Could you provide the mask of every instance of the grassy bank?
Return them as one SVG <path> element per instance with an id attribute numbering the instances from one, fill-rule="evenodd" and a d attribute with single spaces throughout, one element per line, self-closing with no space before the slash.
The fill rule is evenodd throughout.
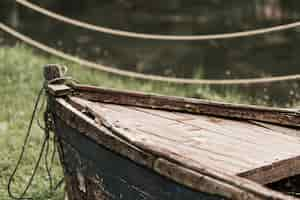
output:
<path id="1" fill-rule="evenodd" d="M 41 85 L 43 80 L 42 73 L 42 66 L 48 63 L 59 63 L 67 65 L 70 73 L 73 77 L 81 82 L 108 87 L 137 90 L 149 92 L 153 92 L 170 95 L 200 97 L 231 102 L 239 102 L 246 101 L 243 97 L 231 91 L 224 92 L 222 96 L 212 91 L 208 87 L 188 86 L 169 84 L 153 83 L 122 78 L 91 70 L 83 69 L 82 67 L 57 59 L 45 56 L 35 54 L 32 49 L 18 45 L 14 47 L 4 47 L 0 48 L 0 83 L 1 87 L 0 94 L 1 98 L 0 115 L 0 193 L 0 199 L 4 200 L 9 199 L 7 192 L 7 182 L 20 153 L 26 130 L 32 110 L 35 98 Z M 27 151 L 21 168 L 17 175 L 13 185 L 13 191 L 18 194 L 23 190 L 25 184 L 28 180 L 37 157 L 43 136 L 42 132 L 35 124 Z M 42 165 L 28 194 L 36 199 L 47 199 L 48 185 L 47 176 Z M 56 160 L 53 171 L 55 175 L 54 180 L 58 180 L 62 175 L 61 168 Z M 63 199 L 63 189 L 60 189 L 51 199 Z"/>

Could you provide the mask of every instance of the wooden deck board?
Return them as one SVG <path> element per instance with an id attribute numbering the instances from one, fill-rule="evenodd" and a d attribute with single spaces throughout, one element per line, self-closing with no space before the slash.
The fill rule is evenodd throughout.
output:
<path id="1" fill-rule="evenodd" d="M 201 115 L 196 115 L 141 108 L 91 102 L 77 98 L 71 99 L 95 112 L 99 116 L 116 126 L 125 137 L 129 137 L 138 144 L 142 144 L 149 145 L 162 151 L 166 151 L 196 165 L 207 166 L 215 170 L 221 171 L 233 175 L 239 175 L 256 181 L 263 184 L 275 181 L 293 175 L 300 173 L 300 141 L 297 131 L 266 124 L 258 124 L 248 121 L 231 120 L 220 118 Z"/>
<path id="2" fill-rule="evenodd" d="M 186 120 L 176 120 L 190 127 L 191 134 L 195 130 L 208 130 L 212 134 L 219 134 L 220 139 L 227 139 L 231 138 L 232 140 L 225 142 L 236 146 L 236 142 L 240 143 L 241 139 L 244 143 L 244 147 L 248 149 L 249 148 L 256 148 L 271 154 L 273 151 L 267 150 L 270 148 L 265 148 L 264 146 L 260 146 L 260 140 L 257 139 L 262 133 L 271 134 L 270 140 L 267 141 L 270 142 L 270 145 L 275 145 L 279 143 L 273 143 L 273 140 L 278 140 L 281 136 L 283 140 L 290 140 L 295 141 L 295 137 L 288 137 L 285 135 L 290 135 L 295 136 L 298 131 L 291 129 L 283 127 L 257 122 L 259 126 L 253 126 L 252 122 L 245 122 L 234 121 L 226 119 L 218 118 L 210 116 L 197 116 L 189 114 L 177 113 L 177 115 L 184 115 Z M 145 112 L 150 113 L 158 116 L 165 117 L 167 116 L 168 112 L 157 110 L 152 110 L 140 108 L 134 108 Z M 271 136 L 279 131 L 281 133 L 275 138 Z M 270 127 L 276 128 L 276 130 L 269 131 Z M 235 134 L 236 130 L 244 134 Z M 266 140 L 261 142 L 266 145 Z M 284 146 L 283 152 L 287 150 Z M 261 127 L 261 124 L 264 124 L 264 128 Z M 258 128 L 260 129 L 255 131 L 252 129 L 256 129 Z M 174 123 L 175 127 L 178 123 Z M 241 127 L 242 124 L 245 127 Z M 279 147 L 283 147 L 280 144 Z M 257 131 L 259 131 L 258 135 Z"/>

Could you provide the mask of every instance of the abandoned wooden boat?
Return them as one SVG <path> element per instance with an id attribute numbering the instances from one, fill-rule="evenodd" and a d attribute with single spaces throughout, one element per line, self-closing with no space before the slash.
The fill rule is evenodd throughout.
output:
<path id="1" fill-rule="evenodd" d="M 287 180 L 298 180 L 297 176 L 300 172 L 300 113 L 295 110 L 236 105 L 184 98 L 172 97 L 125 91 L 120 91 L 71 83 L 66 85 L 60 78 L 58 68 L 54 66 L 46 66 L 45 71 L 46 80 L 56 80 L 47 85 L 48 101 L 48 107 L 54 122 L 53 129 L 59 141 L 60 157 L 63 164 L 68 195 L 70 200 L 80 199 L 87 200 L 117 199 L 132 200 L 152 199 L 169 200 L 210 200 L 233 199 L 238 200 L 271 199 L 278 200 L 299 199 L 288 194 L 295 191 L 285 190 L 282 186 L 288 188 Z"/>

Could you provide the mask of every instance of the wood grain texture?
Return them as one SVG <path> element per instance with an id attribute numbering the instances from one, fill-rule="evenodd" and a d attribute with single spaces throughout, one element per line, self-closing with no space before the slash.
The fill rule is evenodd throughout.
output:
<path id="1" fill-rule="evenodd" d="M 71 93 L 72 89 L 69 87 L 65 85 L 57 84 L 49 84 L 46 89 L 48 93 L 52 95 L 53 96 L 58 97 L 62 97 L 67 95 Z"/>
<path id="2" fill-rule="evenodd" d="M 176 165 L 180 166 L 185 169 L 190 170 L 194 172 L 199 175 L 198 178 L 201 179 L 203 175 L 212 178 L 216 184 L 219 180 L 220 181 L 241 189 L 247 193 L 252 193 L 255 197 L 254 199 L 261 199 L 288 200 L 297 199 L 290 196 L 288 196 L 275 192 L 255 183 L 239 177 L 229 175 L 223 172 L 215 171 L 209 167 L 207 168 L 203 166 L 194 163 L 186 162 L 186 160 L 181 160 L 176 157 L 181 158 L 180 155 L 171 155 L 158 149 L 152 149 L 149 147 L 141 145 L 140 148 L 156 157 L 164 158 Z M 95 140 L 99 144 L 104 146 L 109 149 L 116 152 L 119 151 L 114 148 L 115 142 L 123 144 L 124 140 L 119 138 L 118 134 L 113 130 L 109 129 L 110 134 L 115 136 L 114 140 L 118 140 L 114 142 L 110 141 L 112 140 L 107 140 L 107 134 L 103 134 L 99 129 L 90 128 L 93 127 L 99 127 L 96 125 L 97 119 L 93 123 L 89 116 L 81 113 L 84 108 L 77 105 L 77 110 L 71 105 L 62 99 L 57 99 L 52 102 L 53 104 L 51 107 L 53 112 L 57 114 L 61 120 L 65 122 L 70 126 L 76 129 L 81 124 L 87 123 L 87 127 L 81 129 L 81 133 L 85 135 L 94 141 L 93 135 L 99 135 L 99 141 Z M 147 166 L 143 160 L 136 159 L 138 160 L 132 160 L 139 164 L 152 168 L 148 164 Z M 126 150 L 119 153 L 127 158 L 132 159 L 130 155 L 125 153 L 130 151 Z M 124 145 L 123 148 L 131 148 L 131 146 Z M 243 198 L 237 200 L 249 200 L 249 198 Z M 173 179 L 166 173 L 166 177 Z M 89 132 L 94 129 L 97 132 Z M 230 191 L 234 196 L 234 190 Z M 219 195 L 225 195 L 222 191 Z M 182 184 L 186 186 L 185 183 L 178 181 Z M 200 188 L 192 188 L 197 190 Z M 130 150 L 134 150 L 136 147 Z M 218 189 L 215 194 L 219 191 Z M 207 192 L 205 191 L 199 191 L 202 192 Z"/>
<path id="3" fill-rule="evenodd" d="M 223 171 L 232 175 L 238 175 L 260 183 L 265 184 L 298 174 L 300 173 L 300 141 L 298 137 L 294 137 L 278 130 L 273 130 L 245 121 L 237 121 L 220 118 L 199 115 L 183 114 L 174 112 L 170 112 L 141 108 L 91 102 L 75 97 L 71 100 L 80 104 L 98 117 L 100 121 L 106 121 L 119 132 L 119 136 L 124 138 L 133 142 L 138 146 L 147 145 L 154 149 L 159 149 L 163 152 L 167 152 L 171 155 L 176 155 L 181 159 L 194 164 L 211 168 L 218 171 Z"/>
<path id="4" fill-rule="evenodd" d="M 178 97 L 174 97 L 127 91 L 121 91 L 103 88 L 73 84 L 72 87 L 77 95 L 77 96 L 88 100 L 100 102 L 142 107 L 147 108 L 167 110 L 185 112 L 197 114 L 204 114 L 223 117 L 241 119 L 253 120 L 295 127 L 300 127 L 300 112 L 297 110 L 273 108 L 256 106 L 242 105 L 233 104 L 217 102 L 195 99 Z"/>

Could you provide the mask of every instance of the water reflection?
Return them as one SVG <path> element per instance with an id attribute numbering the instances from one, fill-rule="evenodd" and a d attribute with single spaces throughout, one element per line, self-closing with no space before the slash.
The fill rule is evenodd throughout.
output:
<path id="1" fill-rule="evenodd" d="M 164 41 L 158 41 L 122 38 L 85 30 L 58 22 L 4 0 L 1 4 L 0 11 L 1 19 L 11 24 L 22 32 L 49 45 L 97 62 L 133 71 L 177 77 L 221 79 L 226 78 L 246 78 L 293 74 L 300 73 L 300 57 L 296 55 L 299 50 L 299 29 L 261 36 L 220 41 L 184 42 Z M 36 3 L 62 14 L 91 23 L 118 29 L 147 33 L 183 35 L 184 34 L 203 34 L 232 32 L 265 27 L 292 22 L 300 19 L 300 2 L 296 0 L 257 0 L 247 1 L 229 0 L 225 1 L 217 0 L 209 0 L 203 1 L 193 0 L 185 1 L 181 0 L 149 1 L 125 0 L 92 0 L 86 1 L 82 0 L 72 1 L 62 0 L 58 1 L 48 0 L 39 1 L 35 0 Z M 297 96 L 298 84 L 294 82 L 274 85 L 265 85 L 260 88 L 243 87 L 241 91 L 247 91 L 254 96 L 259 92 L 259 96 L 269 101 L 275 98 L 281 104 L 288 97 L 293 96 L 293 101 Z"/>

